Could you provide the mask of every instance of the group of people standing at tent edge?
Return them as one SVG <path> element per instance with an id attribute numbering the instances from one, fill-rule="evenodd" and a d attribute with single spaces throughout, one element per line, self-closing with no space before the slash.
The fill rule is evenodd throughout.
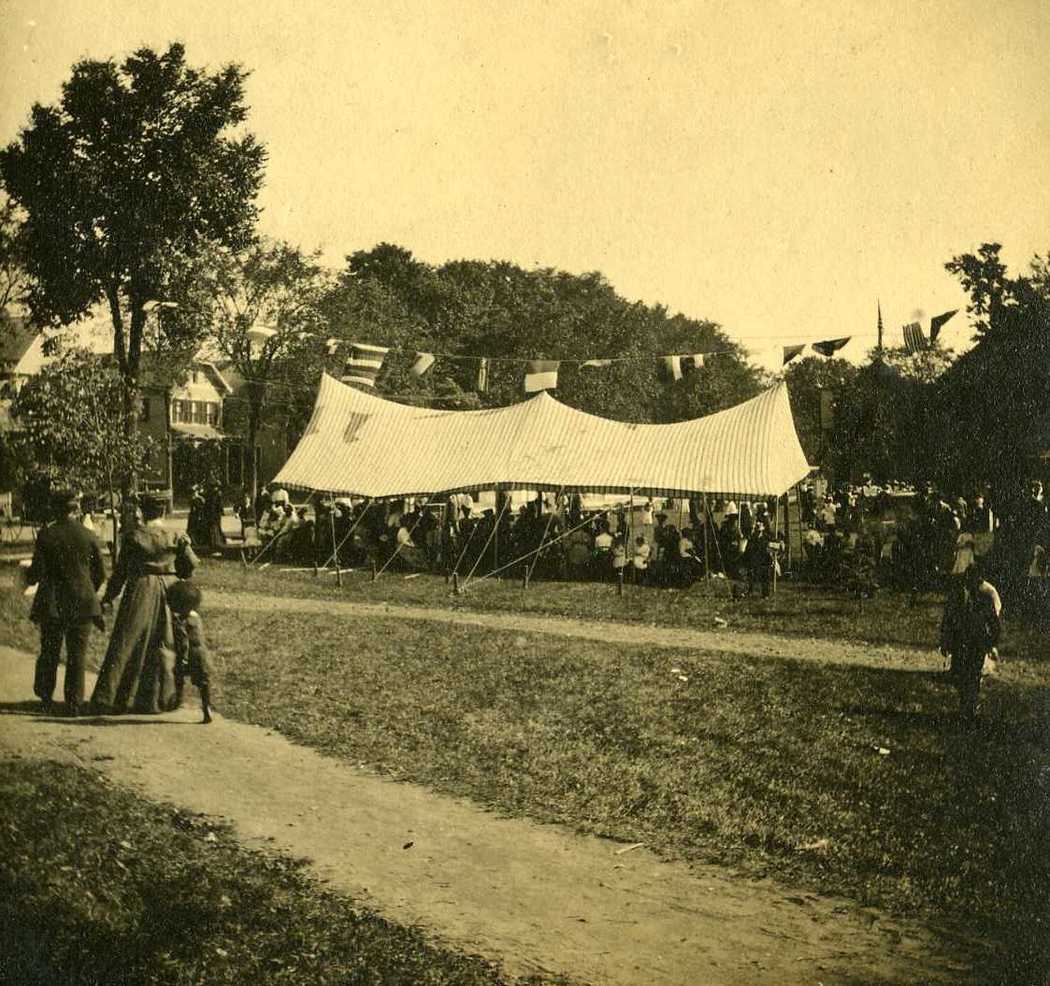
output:
<path id="1" fill-rule="evenodd" d="M 699 497 L 687 501 L 665 500 L 661 509 L 650 499 L 621 504 L 611 509 L 585 510 L 580 494 L 539 494 L 513 511 L 501 492 L 493 508 L 479 509 L 469 493 L 454 494 L 436 503 L 411 498 L 387 504 L 347 498 L 323 499 L 312 509 L 293 506 L 285 489 L 276 487 L 264 493 L 258 530 L 272 561 L 324 566 L 335 558 L 343 567 L 396 564 L 398 568 L 450 574 L 485 573 L 500 569 L 511 578 L 528 571 L 530 578 L 607 581 L 621 577 L 642 584 L 683 587 L 708 574 L 732 578 L 737 594 L 769 594 L 785 544 L 778 538 L 777 502 L 717 500 L 709 512 Z"/>
<path id="2" fill-rule="evenodd" d="M 213 478 L 205 483 L 193 485 L 191 492 L 187 525 L 187 534 L 192 544 L 200 550 L 219 550 L 226 541 L 222 528 L 222 520 L 224 513 L 224 501 L 222 485 L 217 479 Z"/>
<path id="3" fill-rule="evenodd" d="M 34 674 L 34 691 L 46 713 L 52 709 L 63 642 L 66 650 L 65 715 L 155 714 L 180 707 L 187 676 L 200 690 L 204 722 L 210 722 L 210 662 L 200 615 L 201 591 L 192 579 L 198 561 L 188 537 L 171 532 L 163 523 L 167 498 L 147 495 L 137 498 L 136 513 L 124 527 L 113 572 L 107 580 L 101 544 L 95 534 L 82 524 L 79 498 L 70 491 L 55 491 L 51 497 L 51 522 L 39 532 L 25 582 L 37 588 L 29 616 L 40 629 L 40 650 Z M 85 658 L 92 630 L 106 630 L 105 618 L 119 595 L 120 602 L 90 704 L 85 701 Z"/>

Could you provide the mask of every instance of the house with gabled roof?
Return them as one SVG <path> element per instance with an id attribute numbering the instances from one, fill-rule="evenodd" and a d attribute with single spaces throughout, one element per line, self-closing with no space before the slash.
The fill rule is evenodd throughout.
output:
<path id="1" fill-rule="evenodd" d="M 216 363 L 201 354 L 190 365 L 183 380 L 173 385 L 166 384 L 159 373 L 154 371 L 150 352 L 142 354 L 140 424 L 143 434 L 154 439 L 154 452 L 141 479 L 145 488 L 168 493 L 174 501 L 187 498 L 194 484 L 213 478 L 227 486 L 239 486 L 243 482 L 245 451 L 238 440 L 229 438 L 223 429 L 227 400 L 234 398 L 234 387 Z M 25 382 L 56 358 L 44 343 L 55 333 L 32 326 L 25 316 L 3 314 L 0 326 L 0 430 L 17 430 L 18 424 L 10 415 L 11 400 Z M 60 330 L 68 335 L 68 344 L 89 350 L 102 358 L 113 358 L 112 327 L 103 313 Z M 272 463 L 268 445 L 286 447 L 284 443 L 267 440 L 268 454 L 264 457 L 271 476 L 285 460 Z"/>

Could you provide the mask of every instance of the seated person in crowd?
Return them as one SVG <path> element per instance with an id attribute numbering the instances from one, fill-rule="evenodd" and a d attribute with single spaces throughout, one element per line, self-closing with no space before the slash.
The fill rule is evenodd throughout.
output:
<path id="1" fill-rule="evenodd" d="M 406 514 L 397 528 L 395 539 L 395 549 L 397 553 L 397 558 L 404 567 L 421 569 L 427 567 L 426 553 L 420 548 L 415 539 L 417 517 L 412 514 Z"/>
<path id="2" fill-rule="evenodd" d="M 291 503 L 286 503 L 283 508 L 281 517 L 273 530 L 271 539 L 274 543 L 273 548 L 275 560 L 284 556 L 289 546 L 291 533 L 296 530 L 299 525 L 299 519 Z"/>
<path id="3" fill-rule="evenodd" d="M 603 526 L 599 531 L 594 540 L 593 564 L 595 576 L 604 579 L 610 570 L 610 559 L 613 546 L 613 536 L 609 533 L 608 529 Z"/>
<path id="4" fill-rule="evenodd" d="M 581 528 L 573 532 L 567 537 L 566 560 L 571 578 L 579 578 L 584 576 L 591 561 L 593 546 L 591 535 L 586 530 Z"/>
<path id="5" fill-rule="evenodd" d="M 635 540 L 632 559 L 632 565 L 636 581 L 643 583 L 647 582 L 652 550 L 648 542 L 644 536 L 638 536 Z"/>
<path id="6" fill-rule="evenodd" d="M 258 533 L 261 540 L 269 540 L 273 537 L 284 516 L 283 512 L 275 507 L 271 507 L 262 517 L 258 529 Z"/>

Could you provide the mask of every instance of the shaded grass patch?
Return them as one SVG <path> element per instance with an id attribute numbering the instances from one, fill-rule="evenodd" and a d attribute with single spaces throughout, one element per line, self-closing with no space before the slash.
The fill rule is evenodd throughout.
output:
<path id="1" fill-rule="evenodd" d="M 439 946 L 417 930 L 397 926 L 321 888 L 304 870 L 306 861 L 244 849 L 235 843 L 230 832 L 214 821 L 140 799 L 83 769 L 49 762 L 10 760 L 0 763 L 0 802 L 5 806 L 0 841 L 0 979 L 23 986 L 50 984 L 260 984 L 461 984 L 465 986 L 495 986 L 508 982 L 492 963 Z M 566 982 L 531 978 L 519 983 Z"/>

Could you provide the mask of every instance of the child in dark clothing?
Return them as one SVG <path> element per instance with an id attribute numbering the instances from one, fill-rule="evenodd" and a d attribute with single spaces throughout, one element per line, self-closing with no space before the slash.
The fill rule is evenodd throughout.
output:
<path id="1" fill-rule="evenodd" d="M 210 690 L 211 664 L 203 631 L 203 621 L 197 611 L 201 604 L 202 596 L 200 589 L 190 580 L 178 580 L 167 590 L 167 600 L 171 610 L 176 654 L 176 704 L 181 706 L 185 678 L 189 675 L 191 682 L 200 690 L 203 717 L 202 723 L 207 724 L 212 721 L 210 713 Z"/>

